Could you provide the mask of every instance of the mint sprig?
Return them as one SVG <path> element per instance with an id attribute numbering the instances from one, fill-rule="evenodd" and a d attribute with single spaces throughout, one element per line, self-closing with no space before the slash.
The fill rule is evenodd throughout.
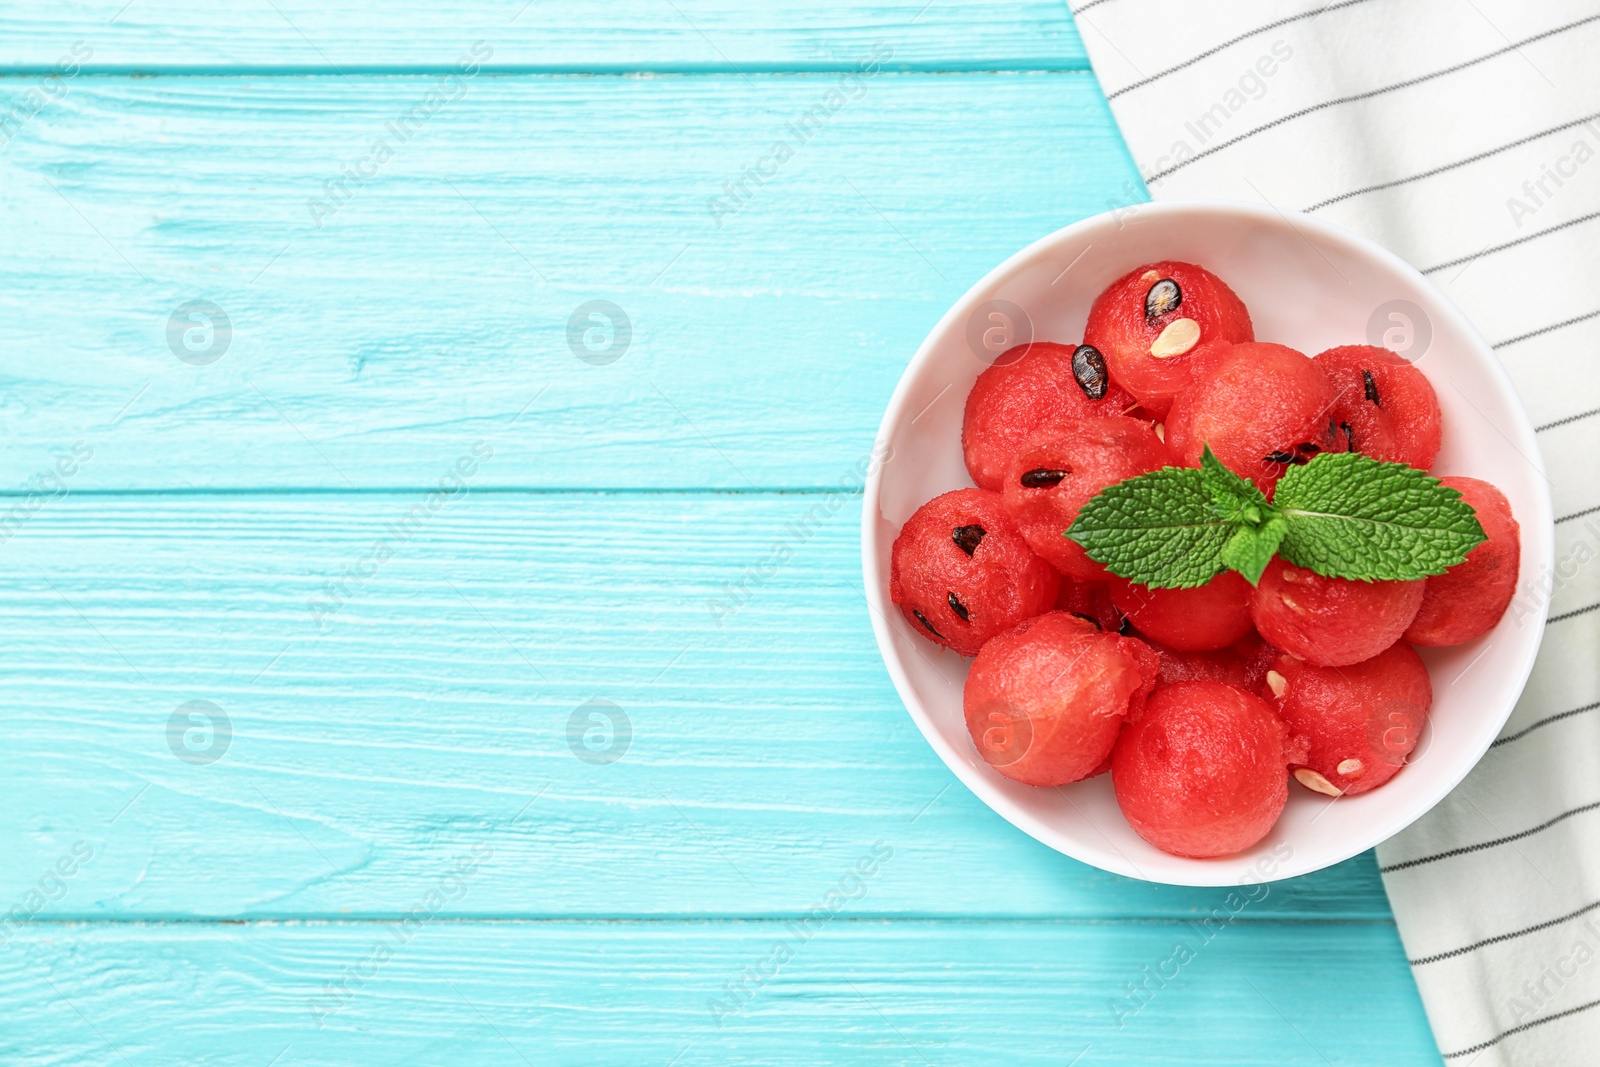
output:
<path id="1" fill-rule="evenodd" d="M 1151 585 L 1145 578 L 1131 575 L 1159 574 L 1164 587 L 1189 588 L 1205 585 L 1221 570 L 1221 553 L 1238 526 L 1228 513 L 1216 506 L 1197 469 L 1165 468 L 1107 487 L 1084 505 L 1066 535 L 1082 545 L 1091 558 L 1106 565 L 1112 572 Z"/>
<path id="2" fill-rule="evenodd" d="M 1458 494 L 1421 470 L 1403 464 L 1379 462 L 1358 453 L 1321 453 L 1306 464 L 1292 467 L 1278 482 L 1272 502 L 1252 483 L 1227 470 L 1206 447 L 1199 468 L 1164 468 L 1107 487 L 1084 505 L 1066 535 L 1115 575 L 1155 588 L 1194 588 L 1231 568 L 1255 585 L 1275 554 L 1322 575 L 1359 580 L 1412 580 L 1444 573 L 1486 538 L 1473 510 Z"/>
<path id="3" fill-rule="evenodd" d="M 1323 454 L 1304 466 L 1291 467 L 1278 484 L 1273 505 L 1289 523 L 1279 552 L 1291 563 L 1334 578 L 1412 580 L 1438 574 L 1463 561 L 1467 553 L 1487 538 L 1474 512 L 1457 491 L 1415 468 L 1399 463 L 1380 463 L 1358 453 Z"/>
<path id="4" fill-rule="evenodd" d="M 1279 549 L 1288 529 L 1288 523 L 1280 516 L 1274 515 L 1256 528 L 1240 526 L 1222 549 L 1219 560 L 1224 567 L 1238 571 L 1253 585 L 1258 583 L 1261 575 Z"/>

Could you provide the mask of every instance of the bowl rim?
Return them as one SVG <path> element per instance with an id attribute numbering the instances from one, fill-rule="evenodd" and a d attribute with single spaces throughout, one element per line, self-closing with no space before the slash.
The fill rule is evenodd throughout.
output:
<path id="1" fill-rule="evenodd" d="M 910 391 L 918 370 L 932 359 L 936 343 L 1004 280 L 1052 247 L 1132 212 L 1146 218 L 1202 213 L 1245 219 L 1308 232 L 1379 262 L 1429 295 L 1428 313 L 1450 320 L 1475 346 L 1498 390 L 1511 399 L 1516 426 L 1499 428 L 1514 431 L 1524 455 L 1541 476 L 1534 484 L 1542 519 L 1536 531 L 1519 519 L 1524 540 L 1536 535 L 1543 560 L 1554 560 L 1553 506 L 1542 457 L 1531 422 L 1503 365 L 1474 325 L 1432 281 L 1389 249 L 1353 231 L 1305 214 L 1255 202 L 1223 199 L 1183 199 L 1151 202 L 1097 213 L 1055 230 L 1014 253 L 976 280 L 933 326 L 901 374 L 874 438 L 874 455 L 882 455 L 894 428 L 906 416 Z M 991 810 L 1031 837 L 1058 852 L 1102 870 L 1143 881 L 1183 886 L 1217 886 L 1238 884 L 1235 870 L 1223 864 L 1179 857 L 1193 877 L 1149 876 L 1127 860 L 1115 864 L 1098 855 L 1081 855 L 1065 845 L 1047 821 L 1015 805 L 981 769 L 968 763 L 946 740 L 921 703 L 894 647 L 889 619 L 898 610 L 887 600 L 887 578 L 876 565 L 878 502 L 887 462 L 871 466 L 863 490 L 861 542 L 864 589 L 876 646 L 903 704 L 922 734 L 951 772 Z M 1472 759 L 1461 761 L 1459 774 L 1440 774 L 1413 812 L 1400 819 L 1375 820 L 1329 856 L 1303 866 L 1290 860 L 1278 871 L 1263 874 L 1256 882 L 1270 882 L 1307 874 L 1340 863 L 1386 841 L 1427 814 L 1477 766 L 1510 717 L 1526 685 L 1544 637 L 1550 598 L 1540 597 L 1535 612 L 1522 617 L 1535 624 L 1534 634 L 1513 671 L 1518 698 L 1508 701 L 1501 713 L 1485 718 L 1471 741 Z"/>

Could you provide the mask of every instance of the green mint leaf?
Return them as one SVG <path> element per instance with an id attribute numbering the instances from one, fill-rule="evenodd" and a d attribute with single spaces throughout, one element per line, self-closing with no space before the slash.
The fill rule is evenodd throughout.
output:
<path id="1" fill-rule="evenodd" d="M 1191 588 L 1204 585 L 1226 568 L 1220 556 L 1237 526 L 1218 514 L 1199 470 L 1169 467 L 1132 478 L 1104 489 L 1085 504 L 1065 535 L 1083 547 L 1090 558 L 1106 566 L 1111 572 L 1130 581 L 1156 588 Z"/>
<path id="2" fill-rule="evenodd" d="M 1471 507 L 1455 492 L 1417 468 L 1395 463 L 1383 463 L 1357 453 L 1323 453 L 1304 466 L 1291 467 L 1277 485 L 1273 505 L 1287 525 L 1278 553 L 1291 563 L 1323 575 L 1358 580 L 1413 580 L 1439 574 L 1463 561 L 1470 550 L 1487 539 Z"/>
<path id="3" fill-rule="evenodd" d="M 1201 459 L 1202 482 L 1220 516 L 1254 526 L 1263 522 L 1271 514 L 1272 509 L 1266 498 L 1253 483 L 1240 477 L 1223 465 L 1206 444 Z"/>
<path id="4" fill-rule="evenodd" d="M 1220 559 L 1226 566 L 1242 574 L 1253 586 L 1257 585 L 1264 570 L 1277 551 L 1288 529 L 1288 522 L 1280 516 L 1274 516 L 1257 528 L 1239 526 L 1223 548 Z"/>

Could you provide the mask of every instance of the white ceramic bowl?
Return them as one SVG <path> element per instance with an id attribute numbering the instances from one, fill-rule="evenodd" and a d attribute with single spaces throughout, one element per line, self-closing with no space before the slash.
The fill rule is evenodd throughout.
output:
<path id="1" fill-rule="evenodd" d="M 1190 885 L 1254 883 L 1304 874 L 1349 858 L 1388 838 L 1424 814 L 1462 780 L 1501 729 L 1525 683 L 1544 629 L 1545 608 L 1507 614 L 1493 632 L 1467 645 L 1421 652 L 1431 672 L 1435 698 L 1428 727 L 1408 767 L 1382 788 L 1360 796 L 1329 799 L 1290 782 L 1290 801 L 1274 830 L 1253 849 L 1227 859 L 1193 860 L 1161 852 L 1137 836 L 1119 813 L 1108 775 L 1060 788 L 1034 788 L 1008 780 L 981 760 L 963 723 L 962 688 L 970 661 L 917 635 L 888 597 L 889 554 L 894 537 L 915 508 L 942 492 L 972 485 L 961 456 L 960 429 L 965 398 L 976 377 L 1001 350 L 1027 339 L 1079 344 L 1092 299 L 1110 282 L 1142 263 L 1169 258 L 1198 263 L 1222 276 L 1248 304 L 1259 340 L 1283 343 L 1310 354 L 1339 344 L 1383 343 L 1410 358 L 1432 381 L 1444 414 L 1444 443 L 1433 472 L 1477 476 L 1502 489 L 1522 527 L 1522 576 L 1541 574 L 1554 557 L 1551 506 L 1534 433 L 1508 379 L 1486 343 L 1432 284 L 1391 252 L 1314 218 L 1241 202 L 1154 203 L 1101 215 L 1059 230 L 1006 260 L 970 289 L 933 329 L 901 378 L 879 430 L 877 455 L 888 456 L 865 485 L 863 544 L 865 587 L 877 643 L 905 706 L 939 756 L 976 795 L 1016 827 L 1069 856 L 1112 872 L 1156 882 Z"/>

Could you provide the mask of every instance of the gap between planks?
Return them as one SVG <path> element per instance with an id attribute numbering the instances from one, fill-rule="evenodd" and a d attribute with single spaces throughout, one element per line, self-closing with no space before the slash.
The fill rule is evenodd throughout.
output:
<path id="1" fill-rule="evenodd" d="M 618 65 L 588 64 L 531 64 L 483 65 L 478 76 L 675 77 L 746 75 L 763 76 L 857 74 L 857 66 L 834 63 L 787 62 L 731 65 L 715 63 Z M 331 79 L 358 76 L 436 77 L 460 72 L 451 64 L 384 65 L 342 65 L 336 73 L 324 65 L 227 65 L 185 66 L 161 64 L 107 64 L 87 67 L 76 77 L 317 77 Z M 947 62 L 886 65 L 879 74 L 940 75 L 1008 74 L 1092 74 L 1088 62 L 1068 59 L 1058 64 L 1008 61 L 966 64 Z M 42 78 L 57 73 L 52 65 L 20 64 L 13 66 L 0 65 L 0 79 L 14 77 Z"/>
<path id="2" fill-rule="evenodd" d="M 303 915 L 247 919 L 184 915 L 123 917 L 115 916 L 73 917 L 69 916 L 22 920 L 17 928 L 212 926 L 268 927 L 287 926 L 360 926 L 400 921 L 409 914 L 397 912 L 366 915 Z M 1071 917 L 981 916 L 931 913 L 912 915 L 836 914 L 828 917 L 829 924 L 923 926 L 1016 926 L 1037 927 L 1164 926 L 1205 920 L 1210 914 L 1198 912 L 1191 916 L 1113 916 Z M 492 915 L 432 916 L 427 921 L 431 924 L 461 925 L 580 926 L 729 926 L 788 922 L 807 917 L 803 911 L 739 916 L 699 915 L 605 916 L 534 916 Z M 1229 922 L 1261 926 L 1363 926 L 1394 927 L 1393 918 L 1376 916 L 1366 917 L 1252 916 L 1243 910 L 1229 918 Z"/>
<path id="3" fill-rule="evenodd" d="M 292 497 L 326 496 L 331 497 L 411 497 L 435 492 L 437 485 L 400 486 L 340 487 L 333 486 L 160 487 L 99 488 L 73 490 L 70 496 L 88 498 L 175 498 L 277 496 Z M 732 487 L 690 486 L 666 487 L 525 486 L 488 486 L 470 490 L 472 496 L 723 496 L 746 497 L 771 496 L 826 496 L 836 494 L 859 498 L 864 491 L 820 485 L 816 486 Z M 29 490 L 0 489 L 0 498 L 26 498 L 34 494 Z"/>

